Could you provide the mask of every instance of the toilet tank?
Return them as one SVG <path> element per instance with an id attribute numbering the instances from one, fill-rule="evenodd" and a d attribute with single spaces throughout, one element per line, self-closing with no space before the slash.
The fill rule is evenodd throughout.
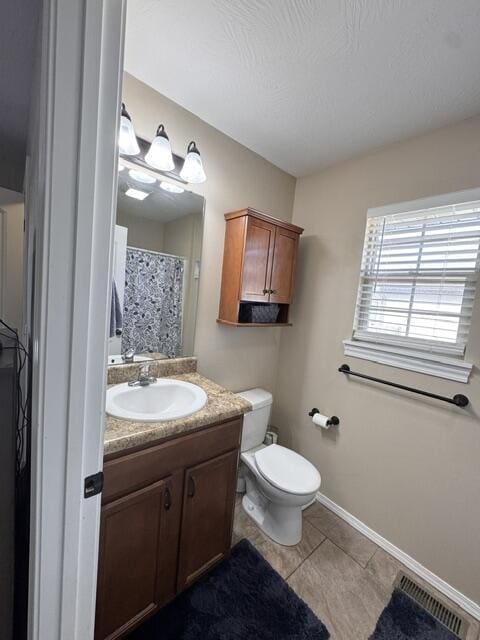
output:
<path id="1" fill-rule="evenodd" d="M 244 419 L 241 446 L 241 452 L 246 451 L 262 444 L 264 440 L 269 423 L 270 416 L 273 399 L 272 394 L 267 391 L 260 388 L 255 388 L 238 393 L 238 395 L 249 402 L 252 406 L 252 411 L 245 414 Z"/>

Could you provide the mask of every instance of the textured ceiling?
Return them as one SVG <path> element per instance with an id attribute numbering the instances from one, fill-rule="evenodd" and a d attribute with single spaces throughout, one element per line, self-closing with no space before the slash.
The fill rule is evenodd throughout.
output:
<path id="1" fill-rule="evenodd" d="M 381 145 L 398 140 L 480 113 L 480 0 L 128 0 L 125 70 L 294 176 L 300 176 Z"/>

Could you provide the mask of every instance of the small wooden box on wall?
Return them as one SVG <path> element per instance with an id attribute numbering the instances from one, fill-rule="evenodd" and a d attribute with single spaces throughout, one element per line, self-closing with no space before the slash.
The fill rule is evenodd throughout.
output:
<path id="1" fill-rule="evenodd" d="M 289 307 L 293 299 L 295 268 L 299 239 L 303 229 L 290 223 L 280 220 L 251 208 L 241 210 L 225 214 L 226 226 L 219 315 L 217 322 L 234 326 L 289 326 Z"/>

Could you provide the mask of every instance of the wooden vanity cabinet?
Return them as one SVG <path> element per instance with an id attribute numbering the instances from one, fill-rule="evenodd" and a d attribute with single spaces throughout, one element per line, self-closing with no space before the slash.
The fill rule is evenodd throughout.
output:
<path id="1" fill-rule="evenodd" d="M 229 553 L 232 531 L 242 418 L 232 420 L 169 440 L 156 445 L 122 455 L 114 455 L 105 460 L 101 521 L 95 640 L 122 638 L 196 580 Z"/>
<path id="2" fill-rule="evenodd" d="M 179 591 L 189 586 L 203 573 L 223 558 L 230 545 L 232 524 L 232 508 L 235 498 L 238 455 L 237 451 L 232 451 L 186 470 L 180 545 L 180 550 L 177 586 Z"/>
<path id="3" fill-rule="evenodd" d="M 133 626 L 153 613 L 174 595 L 172 588 L 175 566 L 169 563 L 165 551 L 168 546 L 168 519 L 169 483 L 172 477 L 168 477 L 103 506 L 101 516 L 100 559 L 97 592 L 96 638 L 113 638 L 120 637 Z"/>
<path id="4" fill-rule="evenodd" d="M 293 297 L 295 270 L 299 238 L 304 229 L 249 208 L 239 211 L 225 214 L 226 226 L 220 302 L 218 322 L 238 326 L 267 326 L 288 324 L 289 307 Z M 276 322 L 259 323 L 242 321 L 241 305 L 247 303 L 279 304 L 279 312 Z"/>

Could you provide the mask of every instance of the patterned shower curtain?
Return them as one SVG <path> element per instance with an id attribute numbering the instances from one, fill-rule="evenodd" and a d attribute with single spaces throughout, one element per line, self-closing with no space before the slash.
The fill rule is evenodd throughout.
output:
<path id="1" fill-rule="evenodd" d="M 127 248 L 126 259 L 124 306 L 122 350 L 133 348 L 137 353 L 152 351 L 162 353 L 169 357 L 181 356 L 182 342 L 182 324 L 184 259 L 135 248 Z"/>

